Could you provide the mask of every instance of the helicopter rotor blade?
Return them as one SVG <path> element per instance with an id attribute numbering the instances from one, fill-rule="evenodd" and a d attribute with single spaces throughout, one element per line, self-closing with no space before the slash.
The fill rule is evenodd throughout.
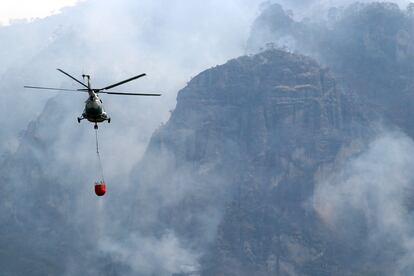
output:
<path id="1" fill-rule="evenodd" d="M 97 93 L 102 94 L 100 93 L 115 95 L 125 95 L 142 96 L 161 96 L 161 94 L 149 93 L 135 93 L 119 92 L 110 92 L 104 91 L 100 91 Z"/>
<path id="2" fill-rule="evenodd" d="M 107 90 L 112 88 L 123 84 L 144 76 L 146 76 L 146 74 L 144 73 L 139 75 L 138 75 L 131 78 L 125 80 L 108 86 L 103 88 L 99 89 L 99 91 L 103 90 Z"/>
<path id="3" fill-rule="evenodd" d="M 57 69 L 58 71 L 64 74 L 80 84 L 85 87 L 89 89 L 89 87 L 82 82 L 77 79 L 64 71 L 58 68 Z"/>
<path id="4" fill-rule="evenodd" d="M 83 92 L 87 92 L 87 90 L 72 89 L 58 88 L 47 87 L 31 86 L 24 86 L 24 88 L 35 89 L 48 90 L 65 91 L 70 91 Z"/>
<path id="5" fill-rule="evenodd" d="M 163 94 L 155 93 L 133 93 L 125 92 L 107 91 L 103 91 L 99 89 L 92 89 L 92 91 L 98 94 L 104 94 L 121 95 L 129 95 L 146 96 L 160 96 Z M 88 92 L 88 89 L 78 89 L 74 91 L 78 91 L 83 92 Z"/>

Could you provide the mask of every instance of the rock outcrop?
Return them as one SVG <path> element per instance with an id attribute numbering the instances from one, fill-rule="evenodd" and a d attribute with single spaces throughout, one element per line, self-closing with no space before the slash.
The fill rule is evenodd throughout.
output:
<path id="1" fill-rule="evenodd" d="M 363 122 L 361 114 L 352 109 L 352 101 L 342 92 L 338 90 L 331 74 L 310 58 L 277 50 L 270 50 L 253 56 L 241 57 L 203 72 L 194 78 L 178 93 L 177 106 L 168 122 L 155 133 L 140 167 L 136 170 L 138 203 L 135 214 L 138 220 L 149 210 L 156 212 L 157 222 L 148 222 L 148 226 L 163 224 L 162 229 L 171 229 L 198 251 L 204 252 L 201 269 L 203 275 L 329 275 L 338 269 L 346 270 L 344 263 L 335 265 L 331 255 L 337 248 L 330 233 L 320 222 L 309 204 L 313 193 L 315 172 L 325 164 L 333 162 L 340 148 L 352 137 L 356 137 Z M 350 249 L 345 247 L 342 252 Z"/>
<path id="2" fill-rule="evenodd" d="M 403 12 L 391 4 L 355 5 L 339 12 L 329 27 L 296 22 L 277 5 L 271 6 L 257 21 L 253 31 L 251 43 L 263 38 L 275 43 L 280 41 L 312 58 L 282 50 L 271 49 L 254 55 L 240 57 L 205 71 L 192 79 L 178 94 L 177 105 L 168 122 L 155 131 L 144 157 L 131 174 L 131 186 L 114 186 L 103 203 L 91 198 L 93 152 L 90 132 L 83 129 L 64 131 L 77 115 L 73 108 L 54 99 L 50 100 L 40 117 L 29 126 L 16 152 L 4 159 L 0 174 L 0 192 L 5 200 L 0 201 L 0 243 L 5 250 L 0 250 L 0 265 L 6 272 L 25 271 L 32 268 L 32 274 L 151 275 L 288 275 L 373 275 L 411 274 L 405 270 L 395 269 L 395 259 L 408 249 L 395 246 L 393 238 L 368 245 L 369 220 L 350 207 L 348 221 L 342 222 L 353 226 L 341 231 L 327 224 L 313 206 L 316 178 L 323 176 L 322 171 L 336 165 L 338 159 L 356 152 L 353 142 L 366 139 L 372 129 L 372 120 L 378 118 L 414 137 L 412 83 L 412 14 L 409 9 Z M 412 203 L 401 209 L 408 219 L 412 211 Z M 108 151 L 114 141 L 111 136 L 106 141 Z M 85 184 L 85 179 L 91 179 L 91 185 Z"/>
<path id="3" fill-rule="evenodd" d="M 330 68 L 339 85 L 357 97 L 366 114 L 370 114 L 371 120 L 383 120 L 385 124 L 398 127 L 414 138 L 413 114 L 414 106 L 413 86 L 414 68 L 414 33 L 412 27 L 414 23 L 413 4 L 409 5 L 406 10 L 401 10 L 397 4 L 388 2 L 356 3 L 340 8 L 331 8 L 325 15 L 311 19 L 296 20 L 288 16 L 281 6 L 277 4 L 270 5 L 254 22 L 248 44 L 248 50 L 255 52 L 269 45 L 273 47 L 282 47 L 314 58 L 320 63 Z"/>

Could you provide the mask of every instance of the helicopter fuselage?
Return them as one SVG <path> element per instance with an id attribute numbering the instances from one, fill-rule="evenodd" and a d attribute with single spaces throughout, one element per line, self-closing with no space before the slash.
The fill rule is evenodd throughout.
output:
<path id="1" fill-rule="evenodd" d="M 95 123 L 95 124 L 94 128 L 97 129 L 98 127 L 97 123 L 100 123 L 104 121 L 108 121 L 109 124 L 111 120 L 107 115 L 107 114 L 104 110 L 103 103 L 102 101 L 90 86 L 89 77 L 87 74 L 86 76 L 88 79 L 88 89 L 87 91 L 89 95 L 88 99 L 85 102 L 85 107 L 81 117 L 78 117 L 79 124 L 81 120 L 86 119 L 90 122 Z"/>
<path id="2" fill-rule="evenodd" d="M 84 118 L 91 122 L 95 123 L 99 123 L 104 121 L 109 120 L 107 114 L 104 110 L 103 104 L 101 99 L 93 92 L 91 92 L 89 97 L 85 102 L 85 107 L 82 116 Z"/>

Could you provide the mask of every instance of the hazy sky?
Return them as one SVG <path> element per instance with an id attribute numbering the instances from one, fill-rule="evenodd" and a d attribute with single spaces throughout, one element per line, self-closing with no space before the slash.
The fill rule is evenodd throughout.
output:
<path id="1" fill-rule="evenodd" d="M 66 6 L 71 6 L 82 0 L 35 0 L 37 1 L 29 0 L 2 0 L 0 3 L 0 25 L 6 25 L 10 23 L 10 20 L 17 19 L 25 19 L 42 18 L 59 12 L 60 9 Z"/>
<path id="2" fill-rule="evenodd" d="M 35 0 L 37 1 L 29 0 L 2 0 L 0 3 L 0 25 L 8 25 L 12 20 L 42 18 L 59 12 L 63 7 L 76 5 L 76 3 L 84 0 Z M 316 3 L 319 5 L 326 6 L 348 4 L 355 1 L 353 0 L 292 0 L 286 1 L 282 0 L 276 1 L 271 0 L 268 2 L 279 2 L 284 4 L 288 7 L 295 6 L 295 7 L 299 6 L 307 8 Z M 394 2 L 399 4 L 403 7 L 410 2 L 407 0 L 389 0 L 390 2 Z M 362 2 L 372 2 L 368 0 L 362 0 Z M 266 3 L 266 0 L 262 1 Z"/>

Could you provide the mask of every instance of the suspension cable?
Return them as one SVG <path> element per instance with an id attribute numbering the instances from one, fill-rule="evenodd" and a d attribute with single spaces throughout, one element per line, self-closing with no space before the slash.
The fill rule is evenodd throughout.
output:
<path id="1" fill-rule="evenodd" d="M 98 129 L 95 129 L 96 146 L 96 151 L 98 160 L 98 164 L 101 176 L 101 180 L 104 182 L 105 182 L 104 177 L 103 168 L 101 159 L 99 151 L 98 136 Z"/>

